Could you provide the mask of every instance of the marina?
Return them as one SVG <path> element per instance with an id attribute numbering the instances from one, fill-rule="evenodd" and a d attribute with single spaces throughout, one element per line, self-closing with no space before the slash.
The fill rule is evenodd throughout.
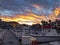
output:
<path id="1" fill-rule="evenodd" d="M 59 43 L 60 43 L 60 36 L 56 35 L 55 36 L 52 36 L 52 35 L 48 36 L 46 35 L 44 36 L 44 35 L 40 35 L 38 34 L 38 35 L 37 34 L 31 34 L 31 33 L 30 34 L 23 34 L 24 32 L 21 33 L 21 32 L 18 34 L 13 32 L 13 31 L 9 30 L 0 29 L 0 44 L 2 44 L 2 45 L 17 45 L 18 44 L 18 45 L 30 45 L 32 43 L 33 40 L 37 41 L 38 44 L 40 44 L 40 45 L 45 45 L 45 44 L 48 45 L 48 44 L 54 45 L 53 43 L 59 44 L 60 45 Z M 19 34 L 21 34 L 19 35 Z M 14 42 L 16 42 L 14 43 Z M 26 33 L 26 32 L 25 32 Z M 56 32 L 55 33 L 56 33 Z M 54 33 L 53 33 L 54 34 Z M 17 35 L 16 34 L 17 34 Z M 19 41 L 20 40 L 20 41 Z M 10 44 L 11 43 L 11 44 Z M 16 44 L 15 44 L 16 43 Z"/>

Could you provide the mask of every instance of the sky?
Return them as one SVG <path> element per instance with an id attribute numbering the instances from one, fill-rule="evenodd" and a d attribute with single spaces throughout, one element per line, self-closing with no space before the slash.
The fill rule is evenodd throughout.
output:
<path id="1" fill-rule="evenodd" d="M 60 0 L 0 0 L 0 15 L 15 16 L 13 15 L 21 14 L 25 14 L 31 12 L 35 13 L 33 14 L 42 15 L 48 15 L 52 13 L 56 7 L 60 7 Z"/>

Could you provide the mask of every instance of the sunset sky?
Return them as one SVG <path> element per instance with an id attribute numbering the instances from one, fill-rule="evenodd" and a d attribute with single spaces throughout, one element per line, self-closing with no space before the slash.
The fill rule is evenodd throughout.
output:
<path id="1" fill-rule="evenodd" d="M 0 14 L 3 15 L 13 16 L 17 14 L 25 14 L 29 12 L 32 12 L 37 15 L 42 15 L 42 14 L 44 15 L 48 15 L 52 13 L 56 7 L 60 7 L 60 0 L 0 0 Z M 40 9 L 41 10 L 38 9 L 39 7 Z"/>
<path id="2" fill-rule="evenodd" d="M 4 20 L 2 21 L 8 21 L 6 22 L 12 21 L 19 22 L 17 23 L 24 24 L 28 24 L 32 25 L 33 24 L 38 24 L 36 23 L 40 24 L 42 20 L 48 21 L 49 20 L 55 21 L 53 20 L 58 19 L 60 19 L 60 0 L 0 0 L 0 19 Z"/>

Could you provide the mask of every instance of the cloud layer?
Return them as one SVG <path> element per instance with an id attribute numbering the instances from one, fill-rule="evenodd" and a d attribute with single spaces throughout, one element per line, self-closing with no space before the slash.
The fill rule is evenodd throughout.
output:
<path id="1" fill-rule="evenodd" d="M 12 16 L 18 14 L 23 14 L 27 13 L 32 12 L 38 15 L 48 15 L 52 13 L 56 7 L 60 7 L 60 0 L 0 0 L 0 13 L 1 15 L 5 15 Z"/>

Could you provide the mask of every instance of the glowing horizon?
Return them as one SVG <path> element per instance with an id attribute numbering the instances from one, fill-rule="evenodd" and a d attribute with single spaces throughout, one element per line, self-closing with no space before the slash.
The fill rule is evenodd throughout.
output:
<path id="1" fill-rule="evenodd" d="M 56 8 L 54 12 L 52 12 L 54 13 L 48 16 L 40 15 L 42 16 L 37 15 L 33 13 L 29 13 L 25 15 L 24 14 L 20 14 L 12 17 L 10 16 L 0 16 L 0 17 L 3 21 L 10 22 L 8 21 L 13 21 L 17 22 L 21 24 L 26 24 L 30 25 L 35 24 L 40 24 L 42 20 L 48 21 L 49 20 L 55 21 L 53 20 L 58 19 L 58 17 L 60 13 L 60 8 Z"/>

